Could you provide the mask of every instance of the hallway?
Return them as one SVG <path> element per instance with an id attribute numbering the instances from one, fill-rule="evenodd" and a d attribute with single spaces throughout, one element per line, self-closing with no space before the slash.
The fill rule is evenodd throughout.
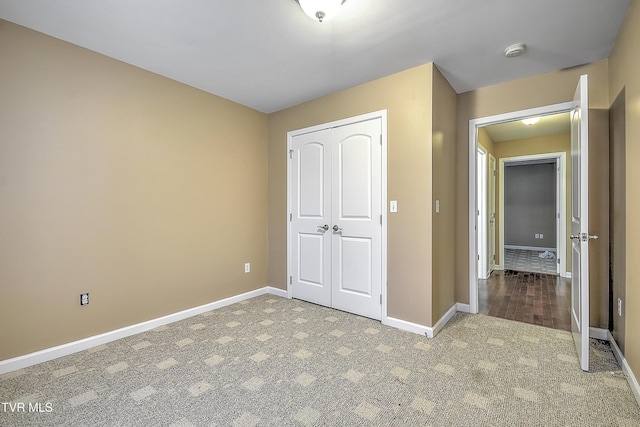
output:
<path id="1" fill-rule="evenodd" d="M 488 280 L 478 280 L 479 313 L 495 317 L 548 327 L 555 329 L 571 331 L 570 313 L 570 289 L 571 281 L 556 275 L 509 271 L 493 271 Z"/>

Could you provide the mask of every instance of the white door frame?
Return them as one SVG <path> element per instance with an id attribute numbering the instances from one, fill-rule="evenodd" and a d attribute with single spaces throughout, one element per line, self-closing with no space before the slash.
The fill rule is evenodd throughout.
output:
<path id="1" fill-rule="evenodd" d="M 477 226 L 476 161 L 477 163 L 476 154 L 478 145 L 477 128 L 490 125 L 518 120 L 528 117 L 549 115 L 571 111 L 574 105 L 573 102 L 561 103 L 506 113 L 469 120 L 469 183 L 468 187 L 469 191 L 469 210 L 468 214 L 469 222 L 469 257 L 468 261 L 469 271 L 469 307 L 470 313 L 478 313 L 478 295 L 477 248 L 477 239 L 476 232 Z"/>
<path id="2" fill-rule="evenodd" d="M 567 217 L 566 200 L 566 188 L 567 184 L 566 175 L 566 152 L 554 152 L 504 158 L 499 159 L 499 223 L 498 227 L 500 260 L 499 269 L 504 271 L 504 228 L 505 224 L 504 207 L 504 173 L 505 163 L 525 161 L 544 160 L 555 160 L 557 163 L 556 195 L 556 244 L 557 256 L 560 256 L 560 262 L 556 267 L 556 271 L 563 277 L 570 277 L 570 273 L 566 272 L 566 245 L 567 241 L 566 224 Z"/>
<path id="3" fill-rule="evenodd" d="M 381 313 L 381 324 L 387 324 L 387 208 L 387 138 L 387 111 L 386 109 L 351 117 L 287 132 L 287 150 L 286 154 L 287 158 L 287 232 L 287 298 L 292 299 L 292 290 L 291 285 L 292 277 L 291 246 L 290 248 L 292 210 L 291 201 L 291 164 L 289 160 L 291 152 L 291 146 L 292 138 L 299 135 L 347 125 L 374 119 L 381 118 L 382 147 L 381 158 L 382 156 L 381 165 L 382 193 L 381 197 L 382 229 L 381 241 L 382 249 L 381 274 L 381 292 L 382 296 Z"/>

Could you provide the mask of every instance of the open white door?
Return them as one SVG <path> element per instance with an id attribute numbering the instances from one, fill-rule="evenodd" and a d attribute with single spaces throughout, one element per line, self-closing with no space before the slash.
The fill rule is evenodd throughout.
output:
<path id="1" fill-rule="evenodd" d="M 574 97 L 574 107 L 571 112 L 571 138 L 572 184 L 571 225 L 572 258 L 571 299 L 571 309 L 572 333 L 582 371 L 589 371 L 589 241 L 597 236 L 590 236 L 588 230 L 588 84 L 587 75 L 581 75 Z"/>
<path id="2" fill-rule="evenodd" d="M 488 204 L 487 209 L 489 222 L 488 227 L 488 273 L 488 277 L 495 268 L 496 260 L 496 208 L 495 188 L 496 184 L 496 160 L 493 155 L 489 154 L 489 164 L 488 187 Z"/>

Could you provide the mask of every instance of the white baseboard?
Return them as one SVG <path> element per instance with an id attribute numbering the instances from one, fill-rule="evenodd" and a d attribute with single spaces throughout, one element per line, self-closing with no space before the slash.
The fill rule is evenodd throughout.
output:
<path id="1" fill-rule="evenodd" d="M 571 279 L 572 275 L 572 273 L 570 272 L 566 272 L 564 273 L 560 273 L 560 275 L 561 277 Z"/>
<path id="2" fill-rule="evenodd" d="M 592 338 L 608 341 L 610 340 L 610 334 L 609 330 L 600 328 L 590 327 L 589 330 L 589 336 Z"/>
<path id="3" fill-rule="evenodd" d="M 460 303 L 456 303 L 456 307 L 457 311 L 466 313 L 470 313 L 470 305 L 468 304 Z"/>
<path id="4" fill-rule="evenodd" d="M 612 345 L 613 350 L 616 358 L 620 364 L 630 387 L 638 404 L 640 407 L 640 386 L 637 380 L 615 340 L 611 333 L 609 331 L 608 338 Z"/>
<path id="5" fill-rule="evenodd" d="M 285 298 L 288 298 L 288 295 L 287 290 L 285 290 L 271 286 L 267 286 L 267 293 L 273 295 Z"/>
<path id="6" fill-rule="evenodd" d="M 402 330 L 425 336 L 429 338 L 433 338 L 433 329 L 429 327 L 422 325 L 398 319 L 391 317 L 387 317 L 385 325 L 392 327 Z"/>
<path id="7" fill-rule="evenodd" d="M 428 338 L 433 338 L 446 324 L 455 314 L 457 311 L 457 304 L 454 304 L 436 323 L 433 327 L 429 327 L 406 321 L 390 317 L 386 317 L 386 325 L 399 329 L 425 336 Z"/>
<path id="8" fill-rule="evenodd" d="M 557 252 L 556 248 L 554 247 L 537 247 L 531 246 L 509 245 L 504 245 L 505 250 L 506 249 L 518 249 L 522 250 L 539 251 L 543 252 L 544 251 L 548 251 Z"/>
<path id="9" fill-rule="evenodd" d="M 38 364 L 104 344 L 181 320 L 252 298 L 260 295 L 269 294 L 286 297 L 286 291 L 271 286 L 267 286 L 262 288 L 235 296 L 154 319 L 72 342 L 13 358 L 0 361 L 0 375 L 6 373 Z"/>
<path id="10" fill-rule="evenodd" d="M 449 320 L 456 314 L 457 310 L 457 304 L 454 304 L 436 323 L 433 328 L 433 336 L 429 337 L 432 338 L 449 322 Z"/>

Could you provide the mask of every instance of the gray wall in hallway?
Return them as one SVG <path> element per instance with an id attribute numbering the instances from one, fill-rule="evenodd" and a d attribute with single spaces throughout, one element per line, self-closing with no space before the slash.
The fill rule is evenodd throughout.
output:
<path id="1" fill-rule="evenodd" d="M 556 244 L 556 162 L 520 165 L 505 165 L 504 189 L 505 245 L 524 246 L 547 248 L 554 248 Z M 535 238 L 535 234 L 542 234 L 544 238 Z"/>

